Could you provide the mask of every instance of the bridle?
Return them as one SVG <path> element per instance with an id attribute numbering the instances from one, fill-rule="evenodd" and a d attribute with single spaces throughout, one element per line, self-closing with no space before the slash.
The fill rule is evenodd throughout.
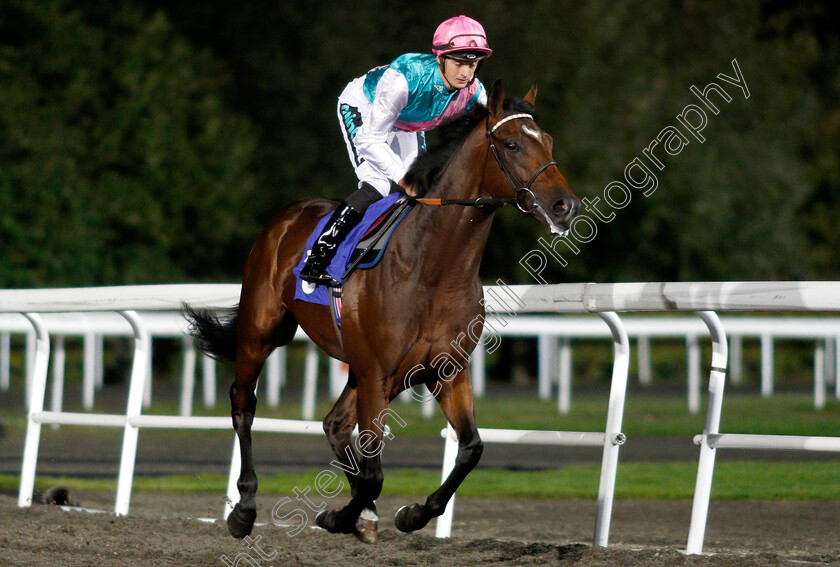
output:
<path id="1" fill-rule="evenodd" d="M 550 219 L 544 210 L 539 204 L 531 188 L 536 179 L 547 169 L 553 165 L 557 166 L 556 161 L 549 161 L 538 168 L 524 185 L 516 174 L 512 171 L 502 157 L 493 139 L 493 135 L 498 128 L 509 121 L 517 119 L 527 119 L 534 120 L 532 115 L 527 113 L 518 113 L 503 118 L 491 127 L 489 115 L 486 120 L 486 135 L 488 142 L 488 156 L 492 154 L 497 163 L 511 183 L 515 193 L 515 198 L 487 198 L 481 197 L 474 199 L 417 198 L 414 200 L 420 204 L 435 205 L 456 205 L 480 207 L 514 205 L 522 212 L 526 214 L 531 214 L 538 212 L 552 225 Z M 522 200 L 530 194 L 532 205 L 526 208 Z"/>
<path id="2" fill-rule="evenodd" d="M 510 168 L 502 157 L 493 139 L 494 132 L 501 126 L 507 122 L 517 119 L 527 119 L 534 120 L 532 115 L 527 113 L 520 113 L 508 116 L 500 120 L 491 128 L 489 115 L 487 119 L 487 137 L 490 151 L 500 168 L 509 179 L 514 189 L 515 195 L 514 203 L 520 211 L 527 214 L 531 214 L 539 210 L 545 215 L 545 212 L 539 204 L 530 187 L 534 182 L 545 170 L 553 165 L 557 166 L 556 161 L 550 161 L 539 167 L 524 185 L 518 177 Z M 526 209 L 520 198 L 530 195 L 532 203 L 531 207 Z"/>

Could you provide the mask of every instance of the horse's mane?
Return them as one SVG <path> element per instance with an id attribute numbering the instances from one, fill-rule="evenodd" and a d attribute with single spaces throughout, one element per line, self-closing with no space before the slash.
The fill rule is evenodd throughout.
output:
<path id="1" fill-rule="evenodd" d="M 476 104 L 474 107 L 462 115 L 446 121 L 433 131 L 437 139 L 433 145 L 419 155 L 405 175 L 406 182 L 414 186 L 419 197 L 426 194 L 437 178 L 443 171 L 450 159 L 477 125 L 487 117 L 488 111 L 486 107 Z M 508 111 L 516 113 L 529 113 L 537 120 L 535 107 L 525 100 L 518 98 L 509 98 L 504 101 L 503 108 Z"/>

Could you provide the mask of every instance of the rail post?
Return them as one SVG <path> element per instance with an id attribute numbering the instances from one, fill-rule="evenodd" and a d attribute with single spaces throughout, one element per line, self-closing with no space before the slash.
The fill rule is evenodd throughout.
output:
<path id="1" fill-rule="evenodd" d="M 622 425 L 630 358 L 630 348 L 628 336 L 618 315 L 613 312 L 599 312 L 598 314 L 609 326 L 613 339 L 614 358 L 602 460 L 594 541 L 595 546 L 606 547 L 608 542 L 618 462 L 619 448 L 624 442 L 624 435 L 622 431 Z"/>
<path id="2" fill-rule="evenodd" d="M 713 351 L 708 392 L 707 410 L 701 445 L 693 504 L 686 553 L 691 554 L 701 554 L 705 531 L 711 492 L 715 460 L 715 449 L 709 445 L 709 436 L 718 434 L 722 407 L 728 352 L 726 337 L 723 327 L 716 313 L 709 311 L 696 312 L 708 327 L 711 335 Z"/>
<path id="3" fill-rule="evenodd" d="M 136 312 L 131 310 L 119 312 L 130 324 L 134 332 L 134 355 L 127 408 L 116 500 L 115 513 L 119 516 L 128 515 L 136 457 L 139 430 L 137 426 L 131 424 L 131 418 L 141 414 L 146 383 L 149 379 L 148 368 L 150 349 L 150 337 Z"/>
<path id="4" fill-rule="evenodd" d="M 48 332 L 40 316 L 33 313 L 22 314 L 30 321 L 34 329 L 35 337 L 34 359 L 32 368 L 31 395 L 28 410 L 27 430 L 25 441 L 18 502 L 18 507 L 27 507 L 31 505 L 34 488 L 35 475 L 41 430 L 41 424 L 33 419 L 33 414 L 43 411 L 50 349 Z"/>

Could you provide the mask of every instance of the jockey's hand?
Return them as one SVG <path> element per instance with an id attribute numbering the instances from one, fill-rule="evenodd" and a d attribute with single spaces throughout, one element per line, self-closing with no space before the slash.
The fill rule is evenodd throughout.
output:
<path id="1" fill-rule="evenodd" d="M 406 194 L 412 197 L 417 197 L 417 192 L 414 186 L 411 184 L 409 184 L 403 177 L 398 184 L 404 190 Z"/>

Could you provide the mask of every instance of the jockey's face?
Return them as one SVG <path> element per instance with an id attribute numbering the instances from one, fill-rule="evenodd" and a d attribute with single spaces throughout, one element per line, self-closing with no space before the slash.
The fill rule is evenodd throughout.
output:
<path id="1" fill-rule="evenodd" d="M 473 78 L 478 64 L 478 61 L 466 62 L 443 56 L 437 57 L 441 74 L 448 89 L 451 91 L 462 89 L 469 85 Z"/>

